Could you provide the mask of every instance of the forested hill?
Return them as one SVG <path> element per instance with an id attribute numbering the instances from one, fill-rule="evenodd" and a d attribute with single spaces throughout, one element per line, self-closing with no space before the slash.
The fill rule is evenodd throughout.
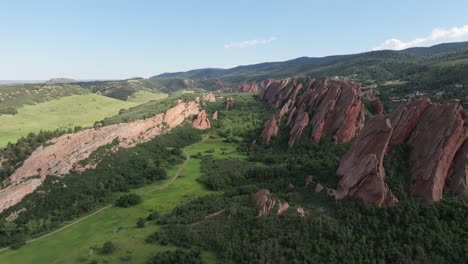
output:
<path id="1" fill-rule="evenodd" d="M 228 81 L 255 81 L 270 78 L 283 78 L 301 74 L 310 76 L 337 75 L 354 77 L 360 81 L 372 80 L 376 81 L 398 79 L 410 76 L 416 72 L 427 70 L 443 71 L 447 67 L 452 68 L 461 66 L 466 68 L 468 64 L 468 42 L 438 44 L 430 47 L 411 48 L 399 51 L 384 50 L 367 52 L 358 54 L 329 56 L 319 58 L 303 57 L 281 62 L 270 62 L 236 67 L 229 69 L 209 68 L 192 70 L 187 72 L 165 73 L 151 77 L 155 79 L 175 78 L 194 79 L 222 79 Z"/>

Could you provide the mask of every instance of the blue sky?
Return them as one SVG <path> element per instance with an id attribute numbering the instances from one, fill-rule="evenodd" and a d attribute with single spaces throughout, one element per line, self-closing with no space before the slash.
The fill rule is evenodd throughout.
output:
<path id="1" fill-rule="evenodd" d="M 207 67 L 228 67 L 270 61 L 281 61 L 303 56 L 323 56 L 337 54 L 354 53 L 387 48 L 399 49 L 411 46 L 424 46 L 444 42 L 468 40 L 468 1 L 358 1 L 302 1 L 298 0 L 266 1 L 178 1 L 68 0 L 50 1 L 0 0 L 0 80 L 48 79 L 55 77 L 66 77 L 80 79 L 118 79 L 136 76 L 148 77 L 160 73 Z"/>

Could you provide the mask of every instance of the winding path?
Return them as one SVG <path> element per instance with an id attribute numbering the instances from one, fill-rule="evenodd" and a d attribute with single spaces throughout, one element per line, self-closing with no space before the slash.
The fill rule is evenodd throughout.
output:
<path id="1" fill-rule="evenodd" d="M 197 144 L 204 142 L 208 138 L 206 138 L 201 141 L 186 147 L 183 151 L 186 157 L 184 162 L 173 177 L 167 182 L 160 186 L 141 192 L 141 194 L 151 193 L 151 192 L 165 189 L 177 179 L 182 171 L 190 160 L 190 156 L 186 150 Z M 82 221 L 87 219 L 92 216 L 97 214 L 113 206 L 115 204 L 111 204 L 107 205 L 92 213 L 76 220 L 60 228 L 36 238 L 31 239 L 25 242 L 27 244 L 31 243 L 35 241 L 40 240 L 59 232 L 64 230 Z M 0 248 L 0 252 L 7 250 L 10 247 L 6 247 L 1 249 Z"/>

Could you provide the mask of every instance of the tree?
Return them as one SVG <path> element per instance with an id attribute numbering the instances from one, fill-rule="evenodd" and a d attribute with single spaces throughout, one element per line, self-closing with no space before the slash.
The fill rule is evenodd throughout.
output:
<path id="1" fill-rule="evenodd" d="M 119 207 L 124 207 L 124 208 L 132 206 L 137 204 L 141 202 L 141 198 L 139 195 L 135 194 L 126 194 L 117 199 L 117 200 L 115 204 Z"/>
<path id="2" fill-rule="evenodd" d="M 104 243 L 101 249 L 101 253 L 104 254 L 108 255 L 109 254 L 113 253 L 116 249 L 116 247 L 113 242 L 109 241 L 108 241 Z"/>
<path id="3" fill-rule="evenodd" d="M 140 217 L 137 222 L 136 224 L 138 228 L 143 228 L 145 224 L 145 220 L 144 219 Z"/>

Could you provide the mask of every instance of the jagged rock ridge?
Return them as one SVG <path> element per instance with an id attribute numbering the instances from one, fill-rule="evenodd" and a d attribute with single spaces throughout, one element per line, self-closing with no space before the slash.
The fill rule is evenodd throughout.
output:
<path id="1" fill-rule="evenodd" d="M 280 110 L 280 111 L 265 122 L 264 129 L 261 136 L 264 143 L 269 144 L 272 137 L 276 135 L 278 129 L 282 123 L 283 116 L 288 115 L 288 119 L 286 124 L 290 129 L 289 146 L 293 145 L 296 139 L 301 136 L 305 128 L 310 127 L 311 131 L 310 138 L 317 141 L 326 136 L 334 138 L 335 142 L 347 142 L 353 139 L 362 128 L 365 120 L 364 109 L 363 105 L 360 99 L 360 88 L 359 84 L 339 78 L 322 78 L 318 79 L 308 78 L 291 78 L 282 80 L 270 81 L 266 84 L 266 88 L 259 93 L 259 97 Z"/>
<path id="2" fill-rule="evenodd" d="M 360 133 L 349 150 L 342 159 L 337 172 L 341 179 L 334 194 L 337 199 L 350 195 L 364 201 L 380 205 L 395 204 L 397 200 L 385 182 L 385 171 L 383 165 L 383 158 L 393 146 L 404 143 L 409 145 L 410 149 L 411 183 L 410 190 L 411 194 L 422 199 L 427 202 L 435 202 L 441 199 L 450 168 L 451 180 L 450 186 L 454 192 L 463 196 L 466 192 L 466 182 L 467 169 L 466 146 L 460 148 L 468 137 L 468 116 L 459 104 L 453 103 L 440 104 L 431 102 L 428 98 L 422 98 L 402 105 L 393 112 L 387 115 L 380 114 L 372 118 Z M 458 151 L 458 156 L 454 161 L 454 158 Z"/>

